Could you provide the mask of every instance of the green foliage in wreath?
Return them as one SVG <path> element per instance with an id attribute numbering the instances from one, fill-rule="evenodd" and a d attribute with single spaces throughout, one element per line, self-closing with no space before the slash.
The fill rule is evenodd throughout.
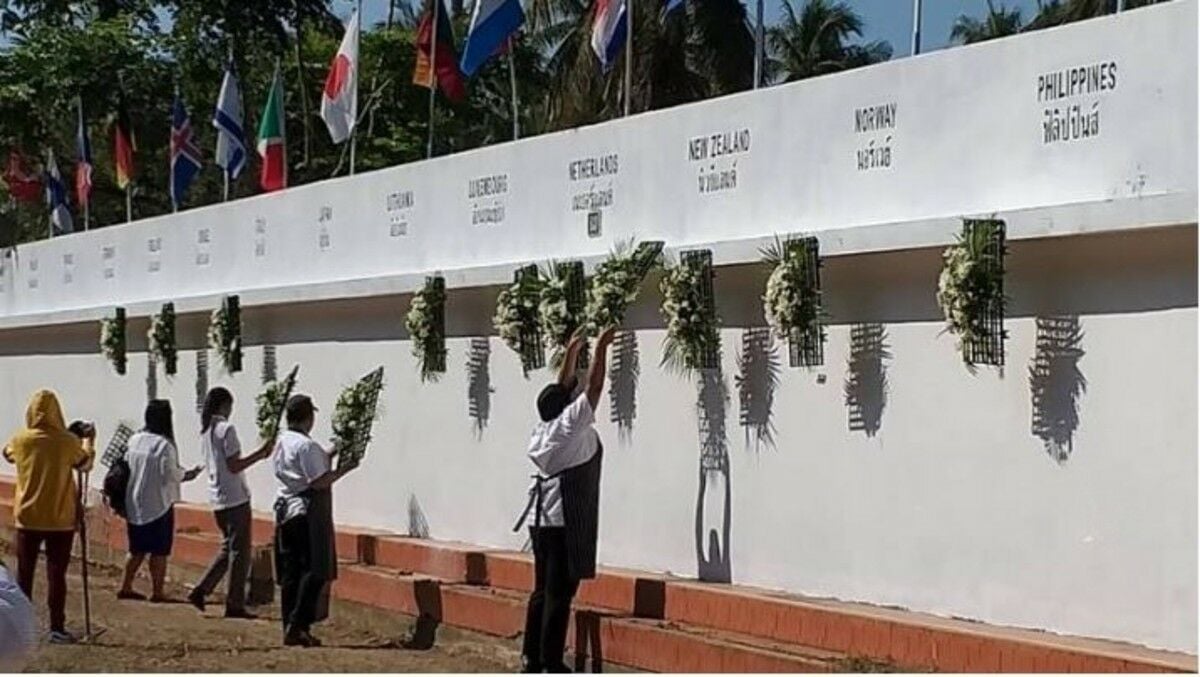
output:
<path id="1" fill-rule="evenodd" d="M 221 307 L 214 311 L 211 317 L 208 333 L 209 346 L 219 355 L 228 373 L 237 373 L 241 368 L 242 344 L 240 310 L 236 297 L 230 296 L 225 299 Z"/>
<path id="2" fill-rule="evenodd" d="M 101 320 L 100 333 L 100 347 L 103 354 L 112 364 L 117 374 L 122 375 L 126 374 L 126 317 L 124 308 L 116 308 L 113 317 L 106 317 Z"/>
<path id="3" fill-rule="evenodd" d="M 943 252 L 943 267 L 938 280 L 937 301 L 945 316 L 947 331 L 955 335 L 964 360 L 968 359 L 967 345 L 1005 339 L 1006 333 L 1003 328 L 999 329 L 999 336 L 988 319 L 995 313 L 1003 310 L 1003 265 L 1004 247 L 994 247 L 1001 221 L 977 221 L 958 236 L 958 241 Z"/>
<path id="4" fill-rule="evenodd" d="M 435 381 L 445 370 L 445 362 L 446 352 L 442 327 L 436 322 L 437 318 L 443 316 L 445 300 L 444 284 L 440 278 L 427 278 L 424 286 L 414 294 L 404 322 L 411 338 L 413 355 L 418 359 L 422 381 Z"/>
<path id="5" fill-rule="evenodd" d="M 825 338 L 820 289 L 810 281 L 816 279 L 816 270 L 809 270 L 816 262 L 808 254 L 803 246 L 792 246 L 792 241 L 781 240 L 777 237 L 774 243 L 761 251 L 765 263 L 772 268 L 762 300 L 765 317 L 776 336 L 783 340 L 791 340 L 796 337 L 812 336 L 822 342 Z"/>
<path id="6" fill-rule="evenodd" d="M 541 299 L 544 282 L 540 275 L 534 269 L 527 273 L 523 271 L 518 274 L 515 282 L 501 291 L 498 297 L 493 323 L 502 341 L 512 350 L 521 356 L 523 369 L 527 374 L 530 370 L 529 358 L 532 350 L 540 350 L 540 346 L 527 346 L 524 339 L 533 336 L 538 336 L 540 329 L 539 304 Z"/>
<path id="7" fill-rule="evenodd" d="M 165 303 L 162 307 L 160 313 L 152 318 L 147 336 L 148 340 L 149 351 L 155 356 L 156 360 L 163 364 L 166 375 L 176 375 L 177 368 L 176 316 L 173 303 Z"/>
<path id="8" fill-rule="evenodd" d="M 648 242 L 634 248 L 633 241 L 618 244 L 606 260 L 597 265 L 591 279 L 585 313 L 589 335 L 597 335 L 607 327 L 621 325 L 628 307 L 637 299 L 641 284 L 647 273 L 658 264 L 662 248 L 662 242 Z"/>
<path id="9" fill-rule="evenodd" d="M 661 312 L 667 324 L 667 333 L 664 345 L 663 366 L 673 371 L 684 372 L 697 370 L 705 366 L 706 357 L 719 353 L 720 343 L 718 320 L 715 312 L 704 295 L 705 277 L 710 272 L 706 267 L 685 260 L 668 269 L 661 282 L 660 289 L 664 297 Z"/>

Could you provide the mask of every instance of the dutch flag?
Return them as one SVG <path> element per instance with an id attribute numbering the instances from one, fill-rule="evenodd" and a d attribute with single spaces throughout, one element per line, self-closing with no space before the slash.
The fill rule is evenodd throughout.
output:
<path id="1" fill-rule="evenodd" d="M 627 35 L 627 0 L 596 0 L 595 16 L 591 41 L 591 45 L 600 60 L 604 71 L 608 71 L 615 62 Z"/>
<path id="2" fill-rule="evenodd" d="M 519 0 L 477 0 L 473 13 L 470 27 L 460 65 L 460 69 L 465 76 L 470 77 L 493 55 L 501 49 L 508 37 L 524 23 L 525 15 Z"/>

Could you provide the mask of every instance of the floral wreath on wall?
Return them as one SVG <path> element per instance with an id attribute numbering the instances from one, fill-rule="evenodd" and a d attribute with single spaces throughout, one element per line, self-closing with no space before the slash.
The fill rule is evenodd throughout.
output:
<path id="1" fill-rule="evenodd" d="M 173 376 L 177 373 L 176 316 L 173 303 L 168 302 L 163 305 L 160 313 L 152 318 L 147 336 L 149 351 L 160 362 L 164 365 L 165 374 Z"/>
<path id="2" fill-rule="evenodd" d="M 528 377 L 529 372 L 544 365 L 544 354 L 541 346 L 539 306 L 545 282 L 534 265 L 516 271 L 514 282 L 498 294 L 493 323 L 502 341 L 520 356 L 524 375 Z"/>
<path id="3" fill-rule="evenodd" d="M 100 347 L 103 355 L 113 366 L 118 375 L 124 375 L 126 371 L 126 314 L 124 308 L 119 307 L 114 310 L 113 316 L 102 318 L 100 325 Z"/>
<path id="4" fill-rule="evenodd" d="M 235 295 L 225 297 L 220 308 L 214 311 L 211 317 L 208 333 L 209 346 L 219 355 L 227 371 L 232 374 L 241 371 L 242 365 L 242 333 L 239 298 Z"/>
<path id="5" fill-rule="evenodd" d="M 711 255 L 707 252 L 691 252 L 695 254 L 709 254 L 707 258 L 703 256 L 683 256 L 677 265 L 668 268 L 660 284 L 663 300 L 660 310 L 667 324 L 662 365 L 669 370 L 683 373 L 714 367 L 719 359 L 720 344 L 719 323 L 711 295 Z"/>
<path id="6" fill-rule="evenodd" d="M 405 324 L 412 342 L 412 351 L 419 364 L 422 382 L 435 381 L 446 368 L 446 353 L 444 333 L 444 318 L 445 292 L 444 279 L 439 276 L 426 278 L 424 286 L 413 295 L 410 306 L 405 318 Z"/>

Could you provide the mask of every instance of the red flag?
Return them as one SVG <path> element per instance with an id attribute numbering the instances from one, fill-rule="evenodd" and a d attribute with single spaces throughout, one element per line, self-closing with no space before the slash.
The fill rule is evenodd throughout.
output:
<path id="1" fill-rule="evenodd" d="M 20 152 L 15 150 L 10 152 L 7 166 L 3 175 L 3 179 L 12 198 L 18 201 L 33 203 L 41 202 L 43 194 L 43 186 L 38 173 L 27 173 L 24 168 L 24 160 Z"/>
<path id="2" fill-rule="evenodd" d="M 439 86 L 446 97 L 455 102 L 462 101 L 466 97 L 465 81 L 459 67 L 459 57 L 454 47 L 453 29 L 441 0 L 432 0 L 438 2 L 437 49 L 435 61 Z M 422 17 L 418 28 L 417 43 L 418 50 L 413 80 L 415 84 L 427 87 L 432 87 L 430 47 L 433 39 L 432 4 Z"/>

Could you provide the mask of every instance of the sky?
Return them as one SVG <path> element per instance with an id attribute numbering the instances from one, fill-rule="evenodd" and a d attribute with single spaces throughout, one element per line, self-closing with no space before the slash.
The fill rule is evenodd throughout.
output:
<path id="1" fill-rule="evenodd" d="M 909 0 L 843 0 L 859 13 L 864 22 L 863 42 L 882 40 L 892 43 L 894 58 L 911 54 L 913 1 Z M 922 0 L 922 53 L 946 47 L 953 22 L 959 15 L 984 16 L 987 10 L 987 0 Z M 364 17 L 368 24 L 385 20 L 389 0 L 362 0 Z M 1021 10 L 1023 19 L 1027 20 L 1036 14 L 1037 0 L 994 0 L 995 6 L 1016 7 Z M 774 23 L 781 14 L 782 0 L 764 0 L 764 14 L 768 23 Z M 354 0 L 334 0 L 334 12 L 343 18 L 349 15 L 354 5 Z M 658 3 L 662 0 L 633 0 L 636 12 L 649 2 Z M 790 0 L 798 12 L 805 0 Z M 748 8 L 752 17 L 754 10 L 753 5 L 749 4 Z M 748 4 L 753 0 L 742 0 Z"/>

